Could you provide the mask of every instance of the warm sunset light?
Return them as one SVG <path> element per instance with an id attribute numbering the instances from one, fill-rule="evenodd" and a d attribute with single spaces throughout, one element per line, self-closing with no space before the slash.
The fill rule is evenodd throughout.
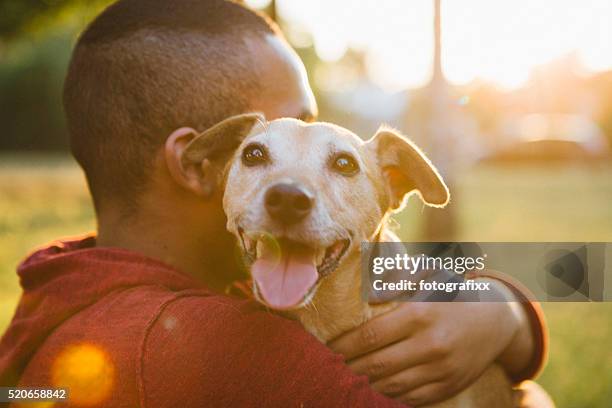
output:
<path id="1" fill-rule="evenodd" d="M 0 407 L 71 408 L 331 407 L 536 408 L 612 407 L 612 208 L 612 0 L 0 0 Z"/>
<path id="2" fill-rule="evenodd" d="M 593 0 L 586 3 L 575 0 L 498 0 L 442 0 L 443 69 L 448 79 L 455 84 L 463 84 L 478 78 L 493 82 L 506 88 L 514 88 L 525 82 L 532 68 L 575 51 L 587 71 L 598 71 L 612 68 L 612 24 L 612 3 L 608 0 Z M 390 88 L 419 87 L 429 79 L 431 70 L 433 39 L 433 0 L 397 0 L 352 2 L 315 0 L 305 2 L 277 0 L 278 14 L 290 24 L 292 31 L 301 30 L 308 32 L 320 58 L 327 60 L 337 60 L 350 47 L 366 51 L 368 73 L 375 82 Z M 270 1 L 250 0 L 250 4 L 261 7 Z"/>
<path id="3" fill-rule="evenodd" d="M 109 397 L 114 384 L 115 368 L 108 355 L 100 347 L 89 344 L 77 344 L 66 347 L 58 356 L 52 368 L 52 384 L 56 387 L 68 389 L 70 402 L 76 406 L 81 406 L 85 407 L 99 404 Z"/>

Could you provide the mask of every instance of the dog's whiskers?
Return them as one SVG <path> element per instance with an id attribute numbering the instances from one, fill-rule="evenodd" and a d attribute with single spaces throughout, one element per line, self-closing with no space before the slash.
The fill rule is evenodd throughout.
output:
<path id="1" fill-rule="evenodd" d="M 319 312 L 313 299 L 307 304 L 307 308 L 311 308 L 310 307 L 314 310 L 316 315 L 318 316 L 319 314 Z"/>

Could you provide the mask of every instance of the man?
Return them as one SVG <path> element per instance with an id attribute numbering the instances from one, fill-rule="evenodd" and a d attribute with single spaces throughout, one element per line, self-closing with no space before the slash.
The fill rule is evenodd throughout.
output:
<path id="1" fill-rule="evenodd" d="M 545 339 L 536 308 L 529 303 L 458 304 L 408 303 L 329 343 L 349 364 L 294 323 L 266 312 L 253 302 L 221 294 L 233 280 L 242 278 L 232 253 L 234 241 L 226 231 L 219 186 L 202 187 L 197 181 L 206 175 L 206 168 L 186 174 L 177 157 L 195 134 L 232 115 L 250 111 L 262 111 L 268 119 L 287 116 L 310 120 L 316 116 L 316 106 L 302 64 L 273 24 L 238 4 L 217 0 L 120 0 L 97 17 L 81 36 L 75 48 L 65 84 L 64 100 L 73 154 L 84 170 L 95 206 L 98 224 L 97 236 L 53 245 L 30 256 L 18 269 L 24 293 L 13 320 L 0 345 L 0 385 L 68 386 L 74 405 L 114 406 L 394 406 L 399 403 L 422 404 L 447 398 L 471 383 L 491 363 L 498 361 L 517 382 L 534 375 L 543 362 Z M 498 290 L 521 296 L 518 292 L 497 282 Z"/>

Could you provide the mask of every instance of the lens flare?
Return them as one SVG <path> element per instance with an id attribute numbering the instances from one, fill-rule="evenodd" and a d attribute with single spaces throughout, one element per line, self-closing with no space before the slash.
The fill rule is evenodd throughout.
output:
<path id="1" fill-rule="evenodd" d="M 266 257 L 266 259 L 273 261 L 274 268 L 281 261 L 282 255 L 282 248 L 277 238 L 271 234 L 265 231 L 254 231 L 247 233 L 247 238 L 253 241 L 256 248 L 257 258 Z"/>
<path id="2" fill-rule="evenodd" d="M 115 373 L 115 368 L 107 353 L 99 347 L 88 343 L 81 343 L 68 346 L 58 355 L 52 367 L 51 379 L 54 387 L 68 388 L 70 404 L 84 407 L 96 405 L 104 402 L 110 395 L 113 388 Z"/>
<path id="3" fill-rule="evenodd" d="M 52 401 L 43 401 L 41 402 L 33 402 L 21 403 L 16 405 L 20 408 L 50 408 L 55 407 L 56 403 Z"/>

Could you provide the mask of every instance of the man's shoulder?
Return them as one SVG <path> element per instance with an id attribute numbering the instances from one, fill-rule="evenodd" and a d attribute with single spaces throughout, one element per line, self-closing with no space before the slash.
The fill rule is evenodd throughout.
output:
<path id="1" fill-rule="evenodd" d="M 176 291 L 155 285 L 144 285 L 118 291 L 103 298 L 79 315 L 75 316 L 75 320 L 85 320 L 93 322 L 92 315 L 100 316 L 100 320 L 96 319 L 98 326 L 104 326 L 102 320 L 114 323 L 105 327 L 105 331 L 116 331 L 124 323 L 145 335 L 145 340 L 148 344 L 158 336 L 163 337 L 171 335 L 173 339 L 189 343 L 196 339 L 200 340 L 210 335 L 217 336 L 224 334 L 230 336 L 249 334 L 260 337 L 266 333 L 277 333 L 282 332 L 284 337 L 293 333 L 300 335 L 305 333 L 299 324 L 271 313 L 254 301 L 212 292 L 207 289 L 189 288 L 184 290 Z M 203 343 L 199 341 L 188 345 L 193 348 Z M 180 332 L 180 337 L 173 336 Z M 77 326 L 82 326 L 82 321 Z"/>
<path id="2" fill-rule="evenodd" d="M 248 339 L 249 343 L 285 341 L 293 339 L 297 341 L 306 342 L 317 341 L 310 334 L 306 333 L 299 323 L 274 314 L 254 301 L 222 295 L 204 295 L 195 291 L 185 291 L 177 294 L 171 301 L 164 304 L 149 333 L 148 343 L 155 341 L 155 337 L 161 337 L 163 341 L 180 341 L 197 343 L 190 346 L 210 350 L 210 344 L 206 344 L 205 339 L 225 337 L 230 339 L 217 344 L 222 347 L 232 348 L 235 344 L 244 342 Z"/>
<path id="3" fill-rule="evenodd" d="M 376 393 L 369 387 L 367 378 L 355 376 L 344 363 L 342 356 L 336 354 L 303 329 L 299 323 L 270 313 L 255 302 L 226 297 L 201 298 L 185 296 L 174 301 L 166 307 L 151 331 L 142 355 L 142 396 L 146 405 L 193 407 L 210 405 L 211 401 L 218 406 L 397 406 L 393 402 Z"/>

